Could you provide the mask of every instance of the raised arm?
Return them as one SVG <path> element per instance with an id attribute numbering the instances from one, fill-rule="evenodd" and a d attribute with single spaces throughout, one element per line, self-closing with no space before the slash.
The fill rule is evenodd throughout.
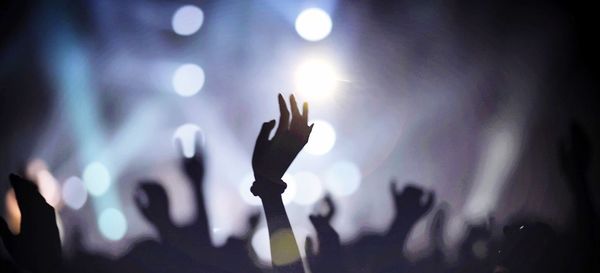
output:
<path id="1" fill-rule="evenodd" d="M 307 142 L 313 126 L 307 126 L 308 112 L 308 105 L 304 102 L 302 115 L 300 113 L 293 95 L 290 97 L 291 117 L 283 97 L 279 94 L 280 120 L 279 125 L 273 138 L 269 140 L 269 135 L 275 124 L 275 119 L 263 124 L 255 145 L 252 162 L 255 180 L 251 188 L 253 194 L 261 198 L 268 226 L 273 267 L 280 273 L 299 273 L 304 271 L 300 254 L 294 234 L 285 210 L 281 196 L 287 186 L 281 178 L 297 155 Z"/>

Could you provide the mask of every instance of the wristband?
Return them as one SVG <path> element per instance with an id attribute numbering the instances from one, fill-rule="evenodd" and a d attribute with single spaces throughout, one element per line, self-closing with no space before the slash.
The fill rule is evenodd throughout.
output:
<path id="1" fill-rule="evenodd" d="M 283 180 L 279 179 L 279 180 L 262 179 L 259 181 L 254 181 L 250 189 L 250 190 L 254 196 L 259 196 L 259 197 L 276 195 L 280 195 L 286 190 L 287 184 Z"/>

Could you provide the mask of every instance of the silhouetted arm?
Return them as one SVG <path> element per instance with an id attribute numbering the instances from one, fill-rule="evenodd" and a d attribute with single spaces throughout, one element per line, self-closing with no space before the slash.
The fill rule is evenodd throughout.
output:
<path id="1" fill-rule="evenodd" d="M 186 157 L 181 150 L 180 154 L 182 155 L 182 166 L 187 176 L 191 183 L 191 187 L 194 195 L 197 214 L 193 226 L 196 231 L 200 243 L 204 245 L 209 245 L 211 244 L 209 223 L 208 218 L 204 195 L 204 175 L 205 171 L 204 160 L 204 155 L 201 146 L 197 144 L 195 150 L 194 156 L 190 158 Z M 182 148 L 181 143 L 179 143 L 180 150 Z"/>
<path id="2" fill-rule="evenodd" d="M 393 197 L 396 213 L 395 217 L 389 230 L 387 235 L 391 242 L 401 249 L 403 248 L 408 235 L 412 228 L 418 221 L 422 217 L 431 209 L 434 203 L 435 197 L 433 191 L 427 194 L 419 187 L 412 185 L 407 186 L 401 191 L 396 190 L 396 184 L 393 182 L 390 189 Z M 427 198 L 422 202 L 423 197 Z"/>
<path id="3" fill-rule="evenodd" d="M 17 175 L 11 174 L 10 181 L 15 193 L 18 205 L 22 215 L 20 231 L 19 235 L 13 235 L 4 220 L 0 218 L 0 235 L 5 246 L 17 265 L 34 273 L 49 273 L 60 272 L 62 260 L 61 246 L 58 229 L 56 223 L 54 208 L 47 203 L 38 191 L 36 186 L 31 182 Z"/>
<path id="4" fill-rule="evenodd" d="M 319 245 L 319 251 L 317 255 L 313 247 L 313 243 L 310 237 L 306 237 L 305 250 L 306 256 L 312 273 L 341 272 L 344 271 L 341 242 L 339 235 L 331 225 L 331 220 L 335 214 L 335 205 L 330 196 L 326 196 L 324 200 L 329 208 L 328 212 L 324 214 L 318 214 L 310 215 L 309 218 L 317 233 L 317 237 Z"/>
<path id="5" fill-rule="evenodd" d="M 270 240 L 272 263 L 276 271 L 282 273 L 292 273 L 304 272 L 300 254 L 290 223 L 285 210 L 281 196 L 287 186 L 281 178 L 297 155 L 307 142 L 313 125 L 307 126 L 308 106 L 305 102 L 303 106 L 303 113 L 300 114 L 293 94 L 290 99 L 292 117 L 290 122 L 290 115 L 283 97 L 279 94 L 280 122 L 274 137 L 269 141 L 268 136 L 275 124 L 274 120 L 264 123 L 258 136 L 253 155 L 252 164 L 256 181 L 252 185 L 251 190 L 254 195 L 261 198 L 268 226 Z"/>

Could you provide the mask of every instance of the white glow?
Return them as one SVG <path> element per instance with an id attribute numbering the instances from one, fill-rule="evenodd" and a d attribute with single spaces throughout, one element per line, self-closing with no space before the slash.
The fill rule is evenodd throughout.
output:
<path id="1" fill-rule="evenodd" d="M 331 124 L 325 121 L 321 120 L 315 120 L 313 129 L 309 138 L 308 142 L 304 148 L 306 152 L 315 155 L 322 155 L 328 153 L 332 149 L 335 144 L 336 139 L 336 135 L 335 130 Z"/>
<path id="2" fill-rule="evenodd" d="M 111 182 L 111 178 L 108 170 L 102 163 L 98 162 L 92 162 L 84 169 L 83 176 L 84 183 L 89 193 L 95 196 L 99 196 L 103 194 L 107 191 L 109 187 Z"/>
<path id="3" fill-rule="evenodd" d="M 332 21 L 329 15 L 324 11 L 320 9 L 316 8 L 310 8 L 302 11 L 297 17 L 295 23 L 295 28 L 297 32 L 300 36 L 306 40 L 311 41 L 318 41 L 323 39 L 329 35 L 331 31 L 332 27 Z"/>
<path id="4" fill-rule="evenodd" d="M 260 260 L 264 262 L 271 262 L 271 257 L 269 239 L 269 235 L 267 227 L 262 227 L 255 232 L 252 237 L 251 242 L 252 247 L 254 251 L 257 255 Z"/>
<path id="5" fill-rule="evenodd" d="M 296 90 L 300 96 L 304 97 L 307 100 L 322 100 L 332 95 L 336 89 L 338 81 L 338 76 L 335 67 L 329 62 L 323 59 L 317 58 L 311 58 L 306 60 L 299 65 L 295 72 L 295 84 Z"/>
<path id="6" fill-rule="evenodd" d="M 262 205 L 261 201 L 259 197 L 253 195 L 250 190 L 251 186 L 254 181 L 254 177 L 252 173 L 245 175 L 240 184 L 238 189 L 243 201 L 250 205 L 257 206 Z M 287 185 L 286 189 L 282 195 L 282 200 L 284 204 L 288 204 L 292 202 L 296 194 L 297 189 L 296 184 L 294 177 L 286 173 L 282 179 Z"/>
<path id="7" fill-rule="evenodd" d="M 55 208 L 57 208 L 61 200 L 60 191 L 60 187 L 58 183 L 52 174 L 47 170 L 42 170 L 37 173 L 36 179 L 40 193 L 44 198 L 46 202 Z"/>
<path id="8" fill-rule="evenodd" d="M 303 186 L 297 188 L 296 195 L 293 201 L 298 204 L 303 205 L 311 205 L 318 201 L 318 200 L 322 198 L 324 192 L 323 187 L 319 178 L 315 174 L 308 172 L 301 172 L 294 175 L 295 180 Z"/>
<path id="9" fill-rule="evenodd" d="M 181 141 L 183 153 L 185 157 L 190 158 L 194 156 L 195 152 L 196 145 L 197 139 L 195 138 L 200 138 L 199 143 L 203 144 L 204 140 L 202 136 L 200 127 L 192 123 L 187 123 L 178 127 L 174 133 L 173 139 L 178 139 Z"/>
<path id="10" fill-rule="evenodd" d="M 99 228 L 102 235 L 106 238 L 113 241 L 120 240 L 125 234 L 127 230 L 127 223 L 125 218 L 123 214 L 119 210 L 112 208 L 108 208 L 103 211 L 100 215 L 98 221 Z"/>
<path id="11" fill-rule="evenodd" d="M 75 210 L 80 209 L 85 203 L 87 199 L 87 192 L 83 183 L 78 177 L 73 176 L 73 177 L 68 178 L 65 182 L 62 187 L 62 194 L 64 203 L 69 207 Z"/>
<path id="12" fill-rule="evenodd" d="M 200 29 L 203 23 L 204 15 L 202 11 L 199 7 L 191 5 L 187 5 L 178 9 L 174 14 L 172 20 L 172 27 L 175 33 L 184 36 L 192 35 Z"/>
<path id="13" fill-rule="evenodd" d="M 503 187 L 508 177 L 513 170 L 519 149 L 519 145 L 518 132 L 516 128 L 507 124 L 500 124 L 488 131 L 486 144 L 474 178 L 474 184 L 471 190 L 464 209 L 465 216 L 469 219 L 476 219 L 484 217 L 495 207 Z"/>
<path id="14" fill-rule="evenodd" d="M 174 73 L 172 80 L 172 84 L 175 92 L 182 96 L 187 97 L 191 96 L 199 92 L 202 88 L 205 82 L 205 76 L 204 72 L 202 68 L 195 64 L 184 64 L 178 68 Z"/>
<path id="15" fill-rule="evenodd" d="M 325 188 L 335 196 L 347 196 L 355 192 L 359 188 L 362 177 L 360 170 L 354 163 L 346 161 L 338 161 L 328 169 L 325 175 Z"/>

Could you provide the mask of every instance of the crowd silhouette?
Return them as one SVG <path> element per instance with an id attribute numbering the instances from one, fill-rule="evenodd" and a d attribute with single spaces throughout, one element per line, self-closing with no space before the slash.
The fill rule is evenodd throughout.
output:
<path id="1" fill-rule="evenodd" d="M 364 234 L 353 241 L 343 244 L 331 221 L 338 211 L 332 197 L 324 197 L 325 211 L 308 216 L 316 232 L 316 237 L 307 236 L 303 258 L 281 197 L 287 185 L 281 178 L 309 139 L 313 126 L 308 123 L 308 104 L 304 103 L 300 109 L 293 94 L 289 99 L 289 108 L 283 96 L 279 95 L 280 122 L 273 120 L 263 123 L 258 135 L 251 160 L 255 181 L 248 190 L 261 199 L 264 212 L 251 215 L 248 219 L 247 231 L 243 236 L 229 238 L 223 246 L 217 247 L 211 243 L 204 188 L 205 163 L 202 147 L 198 146 L 192 159 L 184 157 L 182 151 L 181 168 L 189 179 L 196 200 L 197 218 L 186 226 L 178 226 L 170 219 L 167 192 L 158 182 L 150 180 L 141 181 L 133 198 L 141 215 L 157 230 L 159 240 L 149 239 L 136 242 L 126 254 L 116 259 L 86 251 L 81 242 L 83 234 L 76 232 L 70 255 L 63 255 L 54 210 L 44 199 L 33 183 L 16 174 L 9 176 L 22 216 L 20 232 L 17 236 L 11 232 L 3 219 L 0 223 L 0 233 L 3 244 L 10 258 L 0 261 L 0 272 L 31 272 L 35 273 L 66 272 L 248 272 L 313 273 L 342 272 L 346 273 L 431 272 L 600 272 L 598 221 L 590 194 L 588 177 L 592 158 L 590 140 L 583 129 L 575 121 L 558 145 L 557 159 L 560 163 L 565 182 L 575 201 L 573 220 L 567 231 L 558 232 L 548 224 L 532 219 L 520 219 L 500 228 L 492 218 L 482 223 L 469 223 L 466 234 L 456 251 L 456 259 L 452 261 L 448 258 L 444 237 L 448 206 L 436 199 L 435 193 L 415 185 L 408 185 L 401 189 L 392 180 L 389 190 L 394 206 L 394 218 L 386 232 Z M 430 213 L 435 214 L 429 230 L 431 245 L 430 255 L 416 261 L 407 260 L 405 252 L 408 237 L 418 221 Z M 250 238 L 255 231 L 260 217 L 266 217 L 273 266 L 261 266 L 250 245 Z M 502 236 L 494 236 L 494 231 L 500 229 Z M 269 139 L 270 132 L 274 129 L 274 136 Z"/>

